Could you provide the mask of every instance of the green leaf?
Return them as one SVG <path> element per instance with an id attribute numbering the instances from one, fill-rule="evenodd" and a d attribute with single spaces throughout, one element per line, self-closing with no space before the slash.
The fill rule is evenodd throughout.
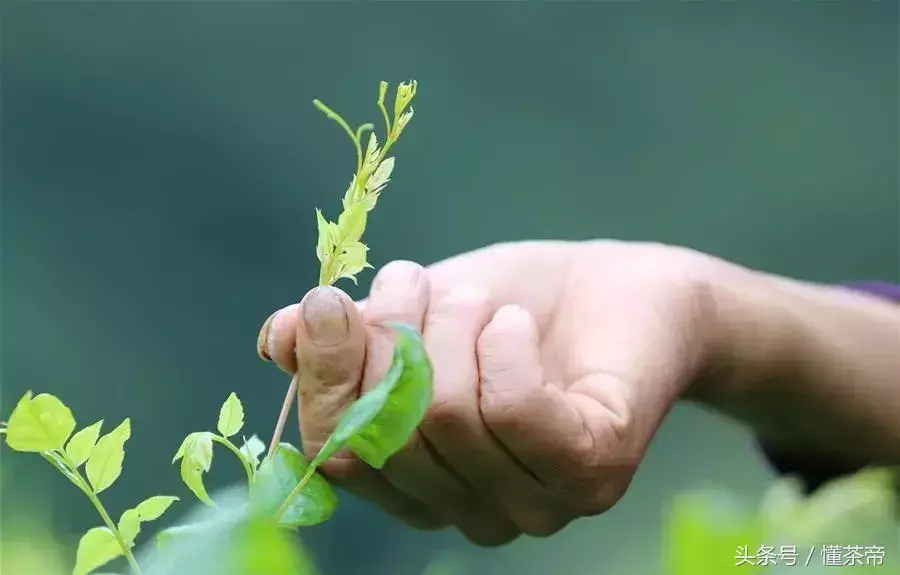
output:
<path id="1" fill-rule="evenodd" d="M 145 575 L 314 575 L 316 571 L 303 546 L 285 529 L 279 527 L 268 519 L 254 515 L 226 513 L 202 521 L 168 529 L 160 533 L 157 539 L 157 552 Z"/>
<path id="2" fill-rule="evenodd" d="M 124 460 L 124 446 L 131 434 L 130 418 L 126 418 L 119 426 L 98 440 L 92 451 L 85 467 L 88 480 L 96 493 L 100 493 L 114 483 L 121 474 Z"/>
<path id="3" fill-rule="evenodd" d="M 815 491 L 796 512 L 792 522 L 790 535 L 799 542 L 822 543 L 829 539 L 851 536 L 859 529 L 888 525 L 894 517 L 895 495 L 893 491 L 893 478 L 891 470 L 883 468 L 872 468 L 830 481 Z"/>
<path id="4" fill-rule="evenodd" d="M 173 459 L 173 463 L 181 458 L 181 464 L 180 468 L 182 480 L 202 503 L 215 507 L 214 503 L 209 496 L 203 483 L 203 474 L 211 468 L 213 456 L 212 434 L 208 432 L 195 432 L 186 437 Z"/>
<path id="5" fill-rule="evenodd" d="M 224 437 L 230 437 L 238 433 L 243 426 L 244 422 L 244 411 L 241 403 L 235 393 L 231 393 L 221 407 L 217 427 L 220 434 Z"/>
<path id="6" fill-rule="evenodd" d="M 376 169 L 378 158 L 380 154 L 377 137 L 373 132 L 370 136 L 367 146 L 364 158 L 362 173 L 366 175 L 370 175 Z"/>
<path id="7" fill-rule="evenodd" d="M 122 551 L 112 531 L 106 527 L 94 527 L 86 532 L 80 539 L 76 555 L 76 564 L 72 575 L 86 575 L 116 558 L 122 555 Z"/>
<path id="8" fill-rule="evenodd" d="M 266 452 L 266 445 L 261 441 L 257 435 L 253 435 L 249 439 L 245 439 L 244 443 L 240 449 L 241 452 L 251 464 L 254 470 L 258 468 L 261 455 Z"/>
<path id="9" fill-rule="evenodd" d="M 761 545 L 769 542 L 764 540 L 766 534 L 752 516 L 740 510 L 728 512 L 721 505 L 732 506 L 734 502 L 718 500 L 707 493 L 690 493 L 678 497 L 670 511 L 666 533 L 666 549 L 667 573 L 671 575 L 724 575 L 729 573 L 752 574 L 760 572 L 761 568 L 750 562 L 743 562 L 739 555 L 753 557 Z"/>
<path id="10" fill-rule="evenodd" d="M 274 516 L 307 472 L 309 464 L 304 455 L 295 447 L 287 443 L 280 443 L 272 457 L 264 460 L 250 489 L 251 502 L 256 510 L 266 516 Z M 318 524 L 327 520 L 333 515 L 338 503 L 337 497 L 329 484 L 321 475 L 314 473 L 300 492 L 293 499 L 280 520 L 280 524 L 294 526 L 309 526 Z"/>
<path id="11" fill-rule="evenodd" d="M 140 515 L 136 509 L 127 509 L 121 516 L 117 525 L 118 530 L 121 537 L 129 546 L 133 546 L 135 540 L 141 529 L 141 519 Z"/>
<path id="12" fill-rule="evenodd" d="M 324 217 L 320 209 L 316 209 L 318 237 L 316 251 L 317 256 L 320 262 L 324 262 L 327 257 L 331 252 L 333 244 L 329 222 Z"/>
<path id="13" fill-rule="evenodd" d="M 80 466 L 87 461 L 98 439 L 103 422 L 102 418 L 101 420 L 79 431 L 72 436 L 65 448 L 66 455 L 76 467 Z"/>
<path id="14" fill-rule="evenodd" d="M 6 435 L 6 442 L 11 449 L 22 452 L 38 452 L 62 449 L 75 427 L 76 423 L 71 411 L 55 396 L 48 394 L 42 394 L 32 397 L 32 392 L 28 391 L 18 402 L 8 421 Z"/>
<path id="15" fill-rule="evenodd" d="M 388 157 L 382 161 L 378 167 L 366 183 L 366 191 L 369 192 L 382 188 L 390 181 L 390 176 L 394 168 L 395 160 L 393 157 Z"/>
<path id="16" fill-rule="evenodd" d="M 210 498 L 203 482 L 203 477 L 204 469 L 185 457 L 182 461 L 180 470 L 182 479 L 185 484 L 195 495 L 201 502 L 211 507 L 215 506 L 214 501 Z"/>
<path id="17" fill-rule="evenodd" d="M 338 221 L 339 236 L 335 240 L 336 245 L 340 246 L 346 249 L 347 246 L 358 243 L 364 232 L 367 221 L 367 212 L 366 207 L 360 204 L 353 204 L 340 215 Z"/>
<path id="18" fill-rule="evenodd" d="M 146 499 L 137 505 L 135 509 L 143 522 L 155 520 L 162 516 L 165 512 L 174 502 L 179 501 L 179 498 L 175 496 L 153 496 Z"/>
<path id="19" fill-rule="evenodd" d="M 404 447 L 422 420 L 431 402 L 433 391 L 432 387 L 433 369 L 420 336 L 414 328 L 402 324 L 393 323 L 388 324 L 398 335 L 391 366 L 383 381 L 349 407 L 340 420 L 336 428 L 314 460 L 313 465 L 317 467 L 339 450 L 346 446 L 372 467 L 381 469 L 388 458 Z"/>

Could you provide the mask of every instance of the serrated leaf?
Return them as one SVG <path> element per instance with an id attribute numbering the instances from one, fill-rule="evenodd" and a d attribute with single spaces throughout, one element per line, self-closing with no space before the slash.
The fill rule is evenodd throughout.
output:
<path id="1" fill-rule="evenodd" d="M 217 428 L 220 434 L 224 437 L 230 437 L 238 433 L 243 426 L 244 422 L 244 411 L 241 403 L 235 393 L 231 393 L 221 407 L 218 420 Z"/>
<path id="2" fill-rule="evenodd" d="M 371 132 L 364 157 L 363 168 L 363 174 L 371 174 L 377 166 L 378 157 L 380 152 L 378 145 L 377 138 L 375 134 Z"/>
<path id="3" fill-rule="evenodd" d="M 124 460 L 124 446 L 131 434 L 130 419 L 126 418 L 118 427 L 99 439 L 94 447 L 86 464 L 85 469 L 88 480 L 96 493 L 100 493 L 114 483 L 121 474 Z"/>
<path id="4" fill-rule="evenodd" d="M 86 575 L 122 555 L 122 551 L 112 531 L 106 527 L 94 527 L 86 532 L 81 538 L 78 545 L 76 556 L 76 564 L 72 575 Z"/>
<path id="5" fill-rule="evenodd" d="M 386 185 L 390 179 L 395 163 L 394 157 L 389 157 L 384 159 L 366 183 L 366 191 L 368 192 L 373 191 Z"/>
<path id="6" fill-rule="evenodd" d="M 354 174 L 348 187 L 343 197 L 342 202 L 343 209 L 346 209 L 355 202 L 356 198 L 357 186 L 357 176 L 358 175 Z"/>
<path id="7" fill-rule="evenodd" d="M 411 120 L 414 114 L 414 109 L 411 107 L 398 118 L 397 123 L 396 133 L 395 137 L 399 137 L 399 136 Z"/>
<path id="8" fill-rule="evenodd" d="M 212 433 L 204 431 L 202 432 L 194 432 L 188 435 L 183 441 L 173 458 L 172 463 L 176 462 L 183 457 L 190 451 L 190 456 L 202 462 L 206 463 L 205 467 L 208 471 L 212 458 Z M 193 445 L 197 440 L 201 441 L 197 445 Z"/>
<path id="9" fill-rule="evenodd" d="M 320 262 L 323 262 L 326 257 L 331 251 L 333 244 L 328 223 L 319 209 L 316 209 L 317 225 L 318 237 L 316 251 L 317 256 Z"/>
<path id="10" fill-rule="evenodd" d="M 364 268 L 367 264 L 366 260 L 368 249 L 366 245 L 356 241 L 355 243 L 345 246 L 337 260 L 347 268 L 356 268 L 360 270 Z"/>
<path id="11" fill-rule="evenodd" d="M 254 435 L 247 439 L 246 439 L 240 450 L 255 469 L 258 467 L 260 457 L 266 450 L 266 446 L 258 436 Z"/>
<path id="12" fill-rule="evenodd" d="M 102 426 L 104 420 L 101 419 L 93 424 L 79 431 L 72 436 L 65 447 L 65 451 L 66 455 L 76 467 L 80 466 L 87 461 L 99 437 Z"/>
<path id="13" fill-rule="evenodd" d="M 143 522 L 152 521 L 157 519 L 163 515 L 166 511 L 174 502 L 179 501 L 179 498 L 175 496 L 153 496 L 146 499 L 136 506 L 135 509 Z"/>
<path id="14" fill-rule="evenodd" d="M 339 421 L 338 425 L 312 463 L 317 467 L 343 447 L 348 447 L 364 461 L 374 468 L 382 468 L 388 458 L 404 447 L 421 422 L 432 399 L 433 391 L 432 384 L 433 370 L 420 336 L 414 328 L 402 324 L 392 323 L 388 326 L 397 332 L 397 339 L 390 369 L 382 382 L 351 405 Z"/>
<path id="15" fill-rule="evenodd" d="M 75 429 L 76 423 L 71 410 L 56 397 L 49 394 L 40 394 L 33 397 L 30 390 L 20 399 L 7 422 L 6 439 L 7 444 L 11 449 L 22 452 L 40 452 L 58 449 L 62 449 L 69 437 Z"/>
<path id="16" fill-rule="evenodd" d="M 309 467 L 307 459 L 297 448 L 287 443 L 280 443 L 273 457 L 264 460 L 250 489 L 251 502 L 256 510 L 266 516 L 273 516 L 305 475 Z M 323 477 L 316 473 L 309 480 L 299 494 L 295 496 L 278 523 L 283 525 L 296 526 L 310 526 L 324 522 L 332 516 L 338 504 L 338 499 L 328 483 Z"/>
<path id="17" fill-rule="evenodd" d="M 346 246 L 358 243 L 364 232 L 367 221 L 367 211 L 365 207 L 359 204 L 354 204 L 350 208 L 345 210 L 339 217 L 338 224 L 339 233 L 335 243 L 339 246 Z"/>
<path id="18" fill-rule="evenodd" d="M 119 533 L 122 538 L 129 546 L 133 546 L 135 540 L 141 529 L 141 519 L 140 515 L 136 509 L 127 509 L 121 516 L 118 522 L 117 526 Z"/>
<path id="19" fill-rule="evenodd" d="M 376 205 L 381 193 L 385 186 L 381 186 L 381 187 L 371 191 L 367 192 L 358 205 L 364 206 L 367 211 L 371 211 Z"/>

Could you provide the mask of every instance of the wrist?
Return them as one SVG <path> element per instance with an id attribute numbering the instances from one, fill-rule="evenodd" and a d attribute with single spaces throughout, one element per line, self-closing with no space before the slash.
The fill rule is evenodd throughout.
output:
<path id="1" fill-rule="evenodd" d="M 872 462 L 897 460 L 899 430 L 896 415 L 900 408 L 900 361 L 895 350 L 900 349 L 900 307 L 844 288 L 808 284 L 726 264 L 712 283 L 717 312 L 713 352 L 709 365 L 692 399 L 748 423 L 765 443 L 791 450 L 829 453 L 836 457 Z"/>

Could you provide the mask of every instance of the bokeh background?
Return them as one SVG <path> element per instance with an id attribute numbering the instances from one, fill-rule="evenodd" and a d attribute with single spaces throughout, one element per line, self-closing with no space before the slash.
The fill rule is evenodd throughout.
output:
<path id="1" fill-rule="evenodd" d="M 272 310 L 300 299 L 317 278 L 314 207 L 334 217 L 352 170 L 353 152 L 344 134 L 309 103 L 317 96 L 355 123 L 378 120 L 377 81 L 420 80 L 415 119 L 398 146 L 396 175 L 366 231 L 373 264 L 400 258 L 427 263 L 497 241 L 540 238 L 650 240 L 688 245 L 756 268 L 822 282 L 869 278 L 900 280 L 898 181 L 898 4 L 894 2 L 743 2 L 204 2 L 8 1 L 2 12 L 2 414 L 28 389 L 59 394 L 83 425 L 104 417 L 111 427 L 128 415 L 134 424 L 123 476 L 104 498 L 115 511 L 157 492 L 189 496 L 169 461 L 185 433 L 214 426 L 218 407 L 228 392 L 236 391 L 246 405 L 248 428 L 267 439 L 288 380 L 254 354 L 257 329 Z M 580 521 L 550 540 L 523 540 L 500 550 L 476 550 L 454 533 L 420 534 L 395 523 L 364 502 L 346 498 L 336 519 L 306 534 L 325 573 L 416 574 L 434 557 L 451 553 L 469 573 L 654 573 L 665 505 L 680 490 L 714 484 L 727 486 L 752 501 L 771 477 L 745 430 L 694 407 L 680 407 L 667 422 L 624 501 L 603 517 Z M 27 500 L 48 509 L 58 537 L 73 547 L 79 533 L 97 522 L 89 503 L 41 460 L 2 449 L 4 519 Z M 223 453 L 207 483 L 213 488 L 241 478 L 240 468 Z M 358 286 L 344 285 L 353 296 L 364 296 L 371 273 Z"/>

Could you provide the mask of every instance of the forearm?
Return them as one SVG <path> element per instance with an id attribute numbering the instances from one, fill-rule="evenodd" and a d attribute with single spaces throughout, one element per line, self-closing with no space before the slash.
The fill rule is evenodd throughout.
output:
<path id="1" fill-rule="evenodd" d="M 715 284 L 719 337 L 710 371 L 695 396 L 698 400 L 750 424 L 763 442 L 788 450 L 817 453 L 851 463 L 866 464 L 900 464 L 900 305 L 845 289 L 802 283 L 729 266 Z"/>

